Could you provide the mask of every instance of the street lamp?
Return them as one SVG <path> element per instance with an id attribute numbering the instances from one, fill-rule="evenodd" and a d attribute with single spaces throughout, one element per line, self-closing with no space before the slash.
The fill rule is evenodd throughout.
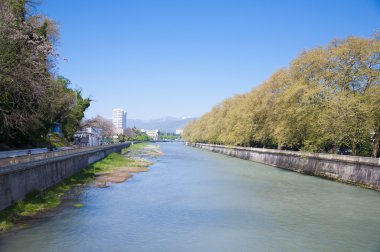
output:
<path id="1" fill-rule="evenodd" d="M 50 140 L 51 134 L 50 133 L 46 136 L 48 136 L 49 148 L 48 147 L 49 151 L 52 151 L 52 146 Z"/>

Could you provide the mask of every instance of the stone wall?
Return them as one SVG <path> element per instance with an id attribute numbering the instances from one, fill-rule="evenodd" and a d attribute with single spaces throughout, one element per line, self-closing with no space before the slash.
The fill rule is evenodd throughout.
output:
<path id="1" fill-rule="evenodd" d="M 218 153 L 266 164 L 289 170 L 339 181 L 356 185 L 364 186 L 371 189 L 380 190 L 380 159 L 365 157 L 350 156 L 329 154 L 312 153 L 293 151 L 287 151 L 268 149 L 257 148 L 235 147 L 217 145 L 194 143 L 185 143 L 187 145 L 212 151 Z"/>
<path id="2" fill-rule="evenodd" d="M 26 194 L 34 190 L 43 190 L 57 184 L 66 178 L 70 177 L 90 164 L 99 160 L 114 152 L 120 153 L 122 149 L 128 147 L 131 143 L 124 143 L 120 144 L 110 145 L 93 148 L 87 148 L 84 150 L 79 149 L 76 152 L 65 155 L 16 164 L 0 167 L 0 210 L 1 210 L 9 206 L 14 202 L 23 199 Z"/>

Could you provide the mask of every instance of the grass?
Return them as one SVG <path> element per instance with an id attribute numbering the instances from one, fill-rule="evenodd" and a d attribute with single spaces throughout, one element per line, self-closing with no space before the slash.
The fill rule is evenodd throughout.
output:
<path id="1" fill-rule="evenodd" d="M 34 191 L 26 195 L 24 199 L 15 203 L 6 209 L 0 212 L 0 233 L 7 231 L 14 227 L 15 223 L 21 220 L 35 215 L 40 212 L 57 207 L 61 204 L 61 197 L 73 186 L 86 184 L 92 181 L 95 176 L 98 173 L 111 171 L 120 167 L 131 166 L 139 166 L 134 160 L 126 157 L 124 154 L 112 153 L 101 160 L 90 165 L 81 171 L 71 177 L 66 179 L 61 183 L 46 190 L 42 191 Z M 139 143 L 132 145 L 129 148 L 123 149 L 122 153 L 131 150 L 137 150 L 143 148 L 149 144 L 147 143 Z M 74 205 L 74 207 L 81 207 L 84 205 L 79 203 Z"/>
<path id="2" fill-rule="evenodd" d="M 149 143 L 145 142 L 141 142 L 143 143 L 139 143 L 131 145 L 127 150 L 129 151 L 130 150 L 137 150 L 145 147 L 149 145 Z"/>

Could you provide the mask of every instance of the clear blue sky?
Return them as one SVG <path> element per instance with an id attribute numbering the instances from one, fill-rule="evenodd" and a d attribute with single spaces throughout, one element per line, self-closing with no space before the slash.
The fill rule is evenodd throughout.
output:
<path id="1" fill-rule="evenodd" d="M 94 101 L 86 114 L 87 118 L 99 114 L 105 117 L 110 117 L 112 108 L 119 107 L 127 110 L 129 118 L 149 119 L 167 116 L 199 116 L 208 111 L 216 104 L 235 94 L 247 92 L 268 78 L 276 70 L 285 66 L 303 50 L 326 44 L 333 38 L 344 38 L 350 35 L 369 37 L 380 27 L 380 1 L 368 0 L 271 1 L 217 0 L 111 0 L 44 0 L 38 10 L 60 23 L 61 37 L 58 49 L 61 58 L 58 63 L 58 72 L 73 81 L 74 87 L 82 87 L 84 95 L 91 96 Z"/>

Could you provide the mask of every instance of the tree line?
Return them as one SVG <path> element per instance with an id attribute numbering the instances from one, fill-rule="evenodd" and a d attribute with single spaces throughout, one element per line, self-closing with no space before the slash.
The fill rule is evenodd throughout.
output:
<path id="1" fill-rule="evenodd" d="M 118 134 L 118 140 L 119 142 L 132 141 L 148 141 L 152 140 L 152 138 L 148 136 L 145 132 L 141 132 L 141 130 L 135 127 L 131 128 L 127 128 L 125 129 L 123 134 Z"/>
<path id="2" fill-rule="evenodd" d="M 152 140 L 146 133 L 142 132 L 137 127 L 130 128 L 130 127 L 123 130 L 122 134 L 117 132 L 114 128 L 111 120 L 109 120 L 99 115 L 96 116 L 96 117 L 88 119 L 82 121 L 81 126 L 84 128 L 88 127 L 92 127 L 101 128 L 103 131 L 103 140 L 107 143 L 114 142 L 137 141 L 148 141 Z M 114 138 L 115 135 L 118 138 Z"/>
<path id="3" fill-rule="evenodd" d="M 90 105 L 90 99 L 82 97 L 81 91 L 70 87 L 70 80 L 57 75 L 55 65 L 58 55 L 55 48 L 59 35 L 58 27 L 55 22 L 47 17 L 34 13 L 34 7 L 32 1 L 24 0 L 0 0 L 0 142 L 3 147 L 42 146 L 46 145 L 48 133 L 54 123 L 61 123 L 64 135 L 68 140 L 72 139 L 74 132 L 80 128 L 80 122 L 84 116 L 84 112 Z"/>
<path id="4" fill-rule="evenodd" d="M 266 81 L 248 93 L 235 96 L 226 100 L 214 107 L 211 111 L 189 124 L 184 130 L 183 136 L 186 141 L 194 142 L 296 150 L 332 153 L 337 153 L 379 157 L 380 127 L 380 43 L 378 34 L 371 38 L 348 37 L 342 40 L 334 40 L 324 47 L 319 47 L 303 52 L 290 63 L 289 67 L 277 71 Z"/>

